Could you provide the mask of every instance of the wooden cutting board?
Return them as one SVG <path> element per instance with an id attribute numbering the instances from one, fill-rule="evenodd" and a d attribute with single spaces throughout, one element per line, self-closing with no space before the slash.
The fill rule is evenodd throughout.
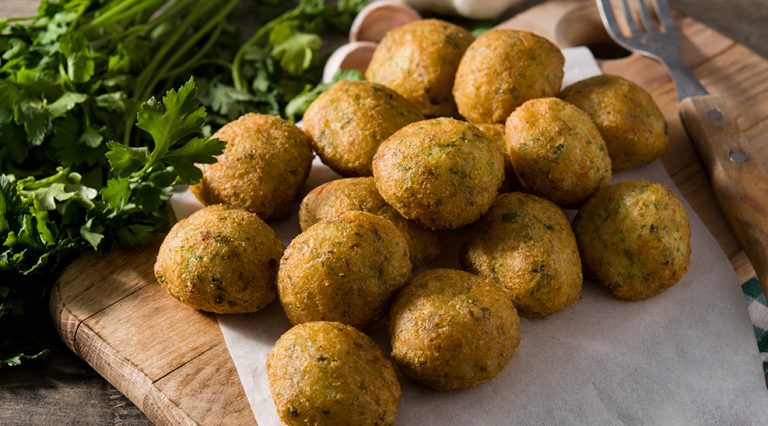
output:
<path id="1" fill-rule="evenodd" d="M 69 265 L 56 283 L 49 302 L 55 324 L 64 342 L 134 403 L 156 424 L 254 424 L 254 418 L 214 316 L 194 311 L 166 295 L 156 282 L 152 270 L 160 241 L 147 246 L 108 254 L 86 253 Z M 768 62 L 740 45 L 690 18 L 677 16 L 684 39 L 683 48 L 685 60 L 710 91 L 724 95 L 740 116 L 739 123 L 765 166 L 768 162 Z M 716 205 L 706 177 L 680 123 L 674 88 L 664 68 L 653 60 L 632 55 L 621 59 L 600 61 L 605 73 L 621 75 L 638 83 L 651 93 L 663 111 L 669 124 L 671 146 L 662 161 L 673 179 L 728 255 L 742 282 L 755 274 L 728 228 Z M 607 42 L 592 1 L 572 0 L 554 0 L 535 7 L 507 22 L 504 26 L 531 30 L 549 38 L 562 46 Z"/>

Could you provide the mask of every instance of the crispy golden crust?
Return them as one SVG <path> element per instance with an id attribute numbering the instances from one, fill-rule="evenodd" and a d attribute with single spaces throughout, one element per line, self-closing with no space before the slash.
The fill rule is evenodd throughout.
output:
<path id="1" fill-rule="evenodd" d="M 266 365 L 271 393 L 280 418 L 288 425 L 393 425 L 395 420 L 400 393 L 400 386 L 393 367 L 373 341 L 364 334 L 350 326 L 335 322 L 310 322 L 293 327 L 280 337 L 268 356 Z"/>
<path id="2" fill-rule="evenodd" d="M 397 130 L 410 123 L 424 119 L 416 106 L 389 88 L 373 82 L 343 80 L 335 84 L 312 103 L 303 118 L 304 129 L 313 140 L 313 147 L 325 164 L 343 176 L 370 176 L 372 159 L 380 143 Z"/>
<path id="3" fill-rule="evenodd" d="M 611 175 L 611 163 L 603 140 L 597 128 L 588 115 L 571 104 L 556 98 L 544 98 L 527 101 L 510 115 L 506 123 L 505 136 L 507 151 L 517 177 L 525 190 L 548 199 L 562 206 L 578 206 L 599 188 L 610 183 Z"/>
<path id="4" fill-rule="evenodd" d="M 530 99 L 557 95 L 559 91 L 563 76 L 564 57 L 558 48 L 546 39 L 528 32 L 505 29 L 495 29 L 480 36 L 470 46 L 461 60 L 456 75 L 453 92 L 460 114 L 471 122 L 480 123 L 502 123 L 520 105 Z"/>
<path id="5" fill-rule="evenodd" d="M 633 180 L 620 183 L 601 189 L 586 203 L 576 216 L 573 224 L 586 275 L 596 281 L 618 298 L 630 300 L 644 299 L 655 295 L 677 283 L 687 273 L 690 257 L 690 230 L 688 217 L 682 204 L 674 194 L 663 185 L 641 180 Z"/>
<path id="6" fill-rule="evenodd" d="M 499 196 L 493 206 L 485 216 L 473 226 L 471 235 L 461 252 L 461 262 L 468 271 L 483 276 L 491 282 L 505 289 L 521 315 L 527 317 L 546 316 L 569 306 L 578 300 L 582 286 L 581 263 L 574 234 L 566 216 L 555 204 L 534 195 L 519 193 L 507 193 Z"/>
<path id="7" fill-rule="evenodd" d="M 296 195 L 308 176 L 313 155 L 311 150 L 309 137 L 293 124 L 276 116 L 249 113 L 226 125 L 212 136 L 228 142 L 224 153 L 217 157 L 218 163 L 200 165 L 203 172 L 203 180 L 193 188 L 193 192 L 203 204 L 222 203 L 258 214 L 263 219 L 279 218 L 289 213 Z"/>
<path id="8" fill-rule="evenodd" d="M 448 390 L 466 388 L 488 381 L 497 375 L 516 353 L 520 338 L 518 316 L 512 303 L 502 290 L 479 277 L 462 271 L 446 269 L 434 269 L 422 273 L 412 278 L 397 296 L 390 313 L 390 334 L 392 346 L 392 356 L 402 372 L 414 380 L 438 390 Z"/>
<path id="9" fill-rule="evenodd" d="M 387 33 L 378 45 L 365 74 L 366 79 L 379 83 L 391 88 L 417 105 L 419 109 L 428 117 L 457 115 L 456 106 L 451 92 L 455 75 L 460 59 L 474 38 L 469 32 L 458 26 L 439 20 L 430 19 L 417 21 L 397 28 Z"/>
<path id="10" fill-rule="evenodd" d="M 504 124 L 496 123 L 483 123 L 475 125 L 487 135 L 489 139 L 497 143 L 503 153 L 506 152 L 504 133 L 505 128 Z M 502 185 L 499 190 L 500 193 L 510 192 L 521 187 L 517 179 L 512 164 L 508 156 L 504 153 L 504 173 L 505 177 Z"/>
<path id="11" fill-rule="evenodd" d="M 396 132 L 381 145 L 374 158 L 373 167 L 376 187 L 382 197 L 406 219 L 415 220 L 432 229 L 454 229 L 473 222 L 485 213 L 492 203 L 503 180 L 504 172 L 503 156 L 497 144 L 491 141 L 481 130 L 467 123 L 448 118 L 439 118 L 413 123 Z"/>
<path id="12" fill-rule="evenodd" d="M 437 235 L 414 222 L 406 220 L 397 211 L 387 204 L 377 191 L 372 177 L 340 179 L 328 182 L 315 188 L 303 199 L 299 212 L 300 229 L 305 230 L 319 221 L 333 219 L 348 211 L 362 211 L 374 214 L 390 221 L 402 231 L 408 240 L 409 244 L 412 264 L 416 266 L 433 257 L 439 253 L 439 243 Z"/>
<path id="13" fill-rule="evenodd" d="M 385 311 L 394 292 L 405 284 L 411 273 L 408 243 L 403 233 L 387 220 L 369 213 L 355 211 L 345 213 L 335 219 L 319 222 L 295 238 L 289 245 L 281 262 L 278 277 L 278 290 L 283 309 L 293 324 L 322 320 L 337 321 L 361 328 L 379 318 Z"/>
<path id="14" fill-rule="evenodd" d="M 661 157 L 665 153 L 669 143 L 666 122 L 662 113 L 650 95 L 636 84 L 621 77 L 612 75 L 599 75 L 576 83 L 568 87 L 560 94 L 561 98 L 587 112 L 597 126 L 606 144 L 611 159 L 613 170 L 624 170 L 640 166 Z"/>
<path id="15" fill-rule="evenodd" d="M 198 211 L 175 224 L 162 243 L 154 268 L 155 276 L 160 284 L 169 294 L 195 309 L 218 313 L 231 313 L 254 312 L 269 304 L 276 296 L 275 280 L 279 261 L 285 248 L 273 230 L 256 215 L 241 210 L 231 209 L 221 205 L 213 205 Z"/>

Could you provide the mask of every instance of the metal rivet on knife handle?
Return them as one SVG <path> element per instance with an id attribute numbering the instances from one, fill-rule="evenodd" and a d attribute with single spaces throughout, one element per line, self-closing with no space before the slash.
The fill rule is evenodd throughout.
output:
<path id="1" fill-rule="evenodd" d="M 740 164 L 746 161 L 747 157 L 746 153 L 740 150 L 734 150 L 729 153 L 729 159 L 732 163 L 736 164 Z"/>

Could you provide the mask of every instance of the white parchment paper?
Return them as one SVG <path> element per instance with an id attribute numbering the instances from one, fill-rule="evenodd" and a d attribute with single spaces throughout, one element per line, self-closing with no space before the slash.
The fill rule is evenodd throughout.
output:
<path id="1" fill-rule="evenodd" d="M 727 257 L 689 205 L 684 202 L 691 220 L 692 254 L 689 272 L 676 286 L 649 300 L 631 303 L 614 299 L 597 286 L 586 281 L 581 299 L 573 306 L 544 319 L 521 320 L 521 347 L 508 366 L 492 381 L 467 390 L 447 392 L 432 391 L 401 377 L 402 392 L 397 422 L 404 425 L 611 424 L 768 424 L 768 393 L 744 298 Z M 218 315 L 219 324 L 258 423 L 263 426 L 280 424 L 269 389 L 265 368 L 266 357 L 277 338 L 291 326 L 277 301 L 259 313 L 243 315 Z M 566 85 L 601 72 L 587 48 L 566 49 Z M 679 193 L 659 161 L 639 169 L 617 174 L 614 181 L 641 178 L 664 183 Z M 457 267 L 457 241 L 445 241 L 444 254 L 426 267 Z M 321 183 L 338 177 L 316 159 L 305 192 Z M 291 219 L 272 224 L 286 244 L 300 231 L 295 210 Z M 174 196 L 172 202 L 178 215 L 186 216 L 200 206 L 188 192 Z M 390 351 L 385 331 L 381 328 L 369 332 L 386 353 Z"/>

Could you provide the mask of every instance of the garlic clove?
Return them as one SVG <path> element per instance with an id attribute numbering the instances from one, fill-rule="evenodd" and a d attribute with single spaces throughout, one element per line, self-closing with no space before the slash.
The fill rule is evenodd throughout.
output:
<path id="1" fill-rule="evenodd" d="M 378 43 L 367 41 L 357 41 L 342 45 L 331 54 L 325 65 L 323 73 L 323 82 L 328 83 L 332 80 L 335 74 L 338 70 L 355 69 L 364 73 L 372 57 Z"/>
<path id="2" fill-rule="evenodd" d="M 445 14 L 459 15 L 471 19 L 498 19 L 501 15 L 512 7 L 529 0 L 405 0 L 406 3 L 419 10 L 427 10 Z"/>
<path id="3" fill-rule="evenodd" d="M 376 42 L 380 41 L 387 32 L 395 28 L 417 20 L 422 19 L 420 15 L 416 10 L 400 1 L 390 0 L 382 0 L 372 2 L 363 8 L 353 21 L 350 31 L 350 41 L 369 41 Z"/>
<path id="4" fill-rule="evenodd" d="M 522 0 L 485 0 L 481 1 L 473 0 L 453 0 L 453 7 L 456 13 L 464 17 L 471 19 L 498 19 L 500 15 L 514 6 L 522 3 Z"/>

